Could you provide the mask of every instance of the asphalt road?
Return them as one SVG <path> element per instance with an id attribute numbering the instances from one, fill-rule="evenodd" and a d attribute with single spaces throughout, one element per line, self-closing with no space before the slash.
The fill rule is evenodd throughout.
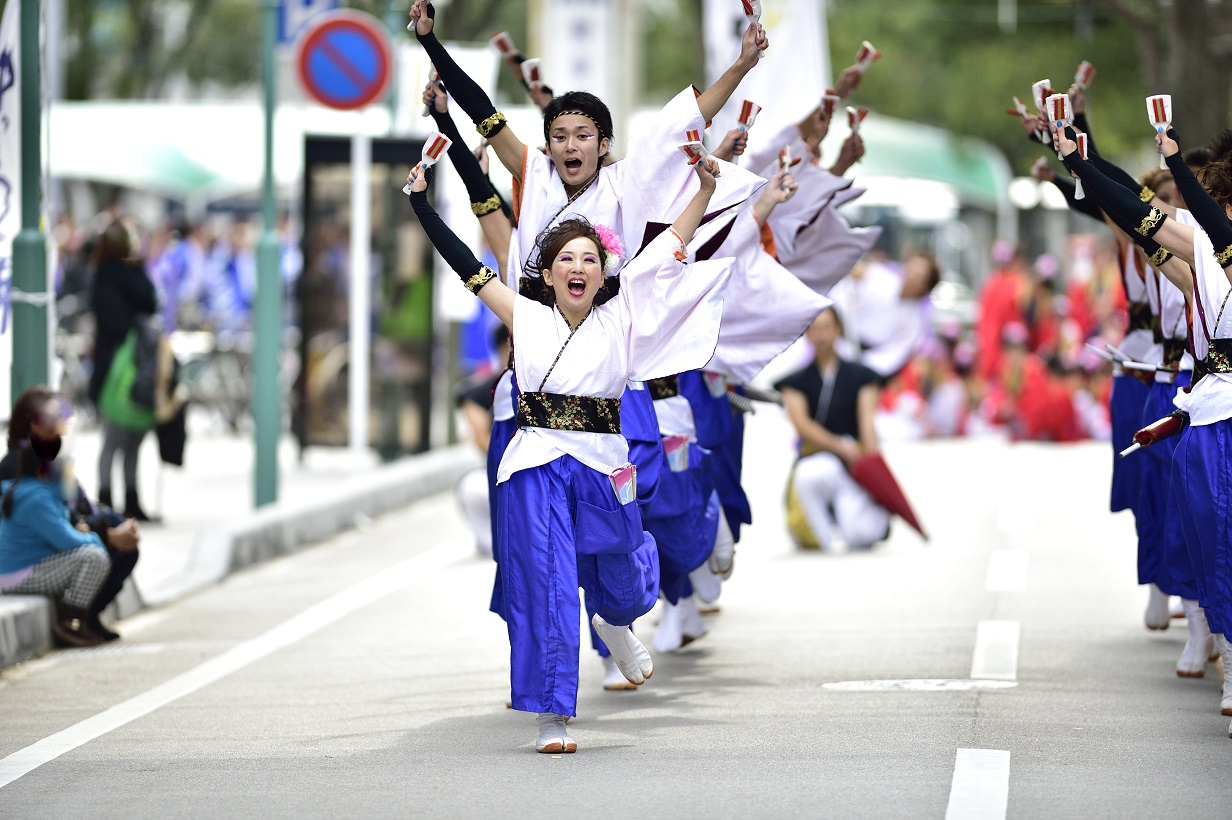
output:
<path id="1" fill-rule="evenodd" d="M 450 496 L 433 498 L 298 555 L 254 568 L 184 601 L 121 623 L 124 640 L 107 648 L 57 653 L 0 674 L 0 817 L 531 817 L 1142 818 L 1232 816 L 1232 749 L 1215 664 L 1202 680 L 1182 680 L 1172 671 L 1185 639 L 1184 621 L 1152 634 L 1141 625 L 1146 592 L 1135 586 L 1132 520 L 1107 514 L 1108 445 L 1014 446 L 992 440 L 889 446 L 888 457 L 933 535 L 927 545 L 899 522 L 889 543 L 870 554 L 830 556 L 793 551 L 782 527 L 780 501 L 791 439 L 780 416 L 765 409 L 754 416 L 746 451 L 755 522 L 738 547 L 736 569 L 704 638 L 677 653 L 657 656 L 655 677 L 637 692 L 604 693 L 599 662 L 584 649 L 578 716 L 570 728 L 579 753 L 556 757 L 534 753 L 534 718 L 507 710 L 507 643 L 501 622 L 486 611 L 493 565 L 474 556 Z M 637 626 L 649 644 L 654 613 Z"/>

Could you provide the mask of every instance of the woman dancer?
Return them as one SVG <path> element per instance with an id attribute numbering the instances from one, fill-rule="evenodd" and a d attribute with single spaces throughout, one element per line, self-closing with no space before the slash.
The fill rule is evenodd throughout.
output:
<path id="1" fill-rule="evenodd" d="M 1151 239 L 1192 267 L 1192 279 L 1175 276 L 1162 264 L 1159 269 L 1191 299 L 1195 307 L 1193 342 L 1197 370 L 1202 372 L 1189 391 L 1176 394 L 1175 406 L 1189 414 L 1189 423 L 1178 442 L 1173 462 L 1173 491 L 1177 498 L 1185 540 L 1196 575 L 1198 599 L 1212 632 L 1217 636 L 1224 661 L 1224 692 L 1220 712 L 1232 716 L 1232 654 L 1226 638 L 1232 627 L 1232 516 L 1227 515 L 1227 488 L 1232 481 L 1232 464 L 1226 456 L 1232 445 L 1232 315 L 1224 316 L 1232 286 L 1232 162 L 1221 156 L 1202 170 L 1209 191 L 1199 184 L 1181 157 L 1173 133 L 1157 135 L 1156 142 L 1173 173 L 1178 188 L 1199 228 L 1165 216 L 1160 209 L 1141 202 L 1077 155 L 1072 129 L 1063 134 L 1053 126 L 1054 143 L 1069 168 L 1081 178 L 1088 191 L 1098 198 L 1104 210 L 1131 225 L 1137 237 Z"/>
<path id="2" fill-rule="evenodd" d="M 411 173 L 412 206 L 434 245 L 467 285 L 511 330 L 518 346 L 515 367 L 520 385 L 537 387 L 518 396 L 518 429 L 499 466 L 497 544 L 511 648 L 511 702 L 515 709 L 538 713 L 537 751 L 547 753 L 574 752 L 577 744 L 565 731 L 564 717 L 575 714 L 579 644 L 579 585 L 597 611 L 591 622 L 631 684 L 642 684 L 653 672 L 653 661 L 627 625 L 651 608 L 657 595 L 658 576 L 654 540 L 643 533 L 636 499 L 636 476 L 628 461 L 628 443 L 619 433 L 619 399 L 629 379 L 644 380 L 705 365 L 716 344 L 729 265 L 719 262 L 685 264 L 687 240 L 693 236 L 715 189 L 715 162 L 698 163 L 699 190 L 675 222 L 625 266 L 620 294 L 596 308 L 593 301 L 604 278 L 605 249 L 591 224 L 578 218 L 565 221 L 539 236 L 535 263 L 556 301 L 552 308 L 518 294 L 480 264 L 434 213 L 426 197 L 427 178 L 420 165 Z"/>

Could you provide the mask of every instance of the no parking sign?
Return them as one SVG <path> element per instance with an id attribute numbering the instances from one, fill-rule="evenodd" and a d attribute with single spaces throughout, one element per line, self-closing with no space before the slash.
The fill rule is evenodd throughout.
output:
<path id="1" fill-rule="evenodd" d="M 393 60 L 388 35 L 380 21 L 367 14 L 351 11 L 336 11 L 322 15 L 305 29 L 298 42 L 295 61 L 298 76 L 304 89 L 312 98 L 329 107 L 347 110 L 361 108 L 381 98 L 386 93 L 391 77 Z"/>

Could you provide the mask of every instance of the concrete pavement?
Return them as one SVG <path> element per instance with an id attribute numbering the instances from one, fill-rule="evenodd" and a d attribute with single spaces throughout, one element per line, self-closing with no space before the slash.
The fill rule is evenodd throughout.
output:
<path id="1" fill-rule="evenodd" d="M 506 710 L 508 647 L 500 622 L 486 610 L 493 565 L 475 556 L 448 494 L 433 496 L 287 559 L 252 568 L 174 605 L 131 619 L 115 649 L 60 652 L 1 676 L 0 816 L 60 816 L 87 804 L 98 817 L 333 816 L 597 817 L 1082 818 L 1223 817 L 1232 805 L 1227 718 L 1219 715 L 1219 678 L 1214 664 L 1200 680 L 1177 679 L 1172 669 L 1184 643 L 1183 621 L 1158 634 L 1142 627 L 1145 592 L 1134 584 L 1133 522 L 1105 512 L 1110 454 L 1106 445 L 1049 446 L 970 441 L 892 446 L 887 455 L 934 537 L 929 547 L 898 523 L 888 544 L 870 554 L 827 556 L 794 552 L 782 528 L 781 495 L 790 435 L 769 409 L 751 420 L 747 467 L 754 515 L 709 635 L 677 653 L 657 656 L 655 677 L 635 693 L 604 693 L 598 661 L 584 649 L 577 719 L 570 726 L 579 754 L 554 758 L 533 753 L 533 718 Z M 647 642 L 655 629 L 653 614 L 636 626 Z"/>
<path id="2" fill-rule="evenodd" d="M 301 462 L 296 444 L 289 437 L 280 442 L 279 502 L 256 511 L 253 507 L 253 444 L 250 436 L 226 433 L 202 415 L 190 415 L 190 434 L 183 468 L 168 467 L 159 461 L 153 434 L 143 443 L 138 474 L 143 508 L 162 522 L 144 525 L 139 561 L 131 580 L 105 619 L 127 618 L 148 606 L 163 606 L 220 580 L 234 570 L 319 542 L 383 513 L 451 487 L 460 475 L 480 463 L 471 446 L 461 445 L 383 465 L 372 452 L 356 454 L 343 449 L 309 448 Z M 52 606 L 45 597 L 0 595 L 0 669 L 51 649 Z M 99 430 L 76 431 L 71 444 L 81 483 L 93 497 L 98 487 Z M 120 481 L 121 468 L 117 458 L 114 481 Z"/>

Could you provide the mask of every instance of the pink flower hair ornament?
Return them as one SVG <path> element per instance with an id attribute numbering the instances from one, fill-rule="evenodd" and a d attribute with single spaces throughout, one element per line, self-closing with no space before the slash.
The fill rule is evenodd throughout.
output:
<path id="1" fill-rule="evenodd" d="M 604 272 L 608 274 L 612 273 L 620 263 L 623 253 L 623 248 L 619 237 L 616 232 L 604 225 L 595 223 L 592 227 L 605 253 Z"/>

